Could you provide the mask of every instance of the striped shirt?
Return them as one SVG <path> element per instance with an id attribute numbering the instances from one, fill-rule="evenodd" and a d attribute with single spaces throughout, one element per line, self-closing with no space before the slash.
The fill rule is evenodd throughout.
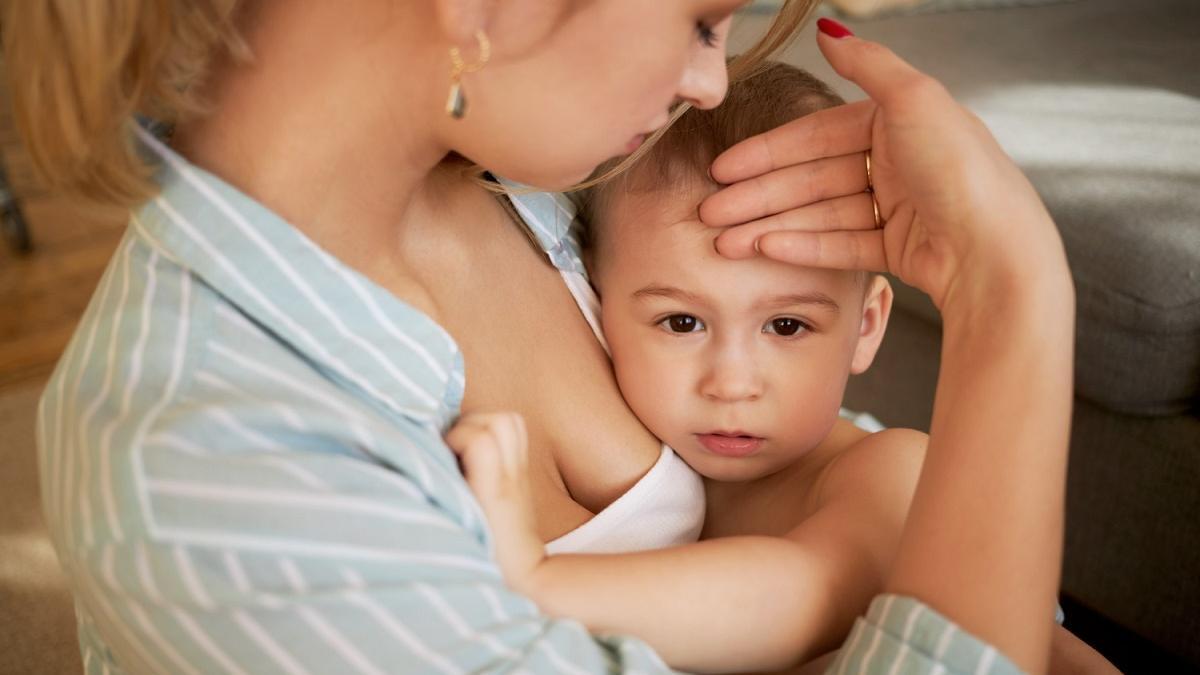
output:
<path id="1" fill-rule="evenodd" d="M 83 661 L 87 673 L 344 673 L 521 671 L 534 673 L 669 672 L 651 648 L 634 638 L 592 635 L 578 622 L 543 616 L 533 603 L 507 589 L 492 558 L 487 526 L 441 435 L 457 417 L 464 390 L 463 357 L 451 337 L 432 320 L 330 256 L 263 206 L 145 136 L 148 151 L 158 154 L 160 193 L 132 215 L 128 229 L 40 402 L 38 430 L 42 504 L 55 548 L 74 593 Z M 834 668 L 847 672 L 900 672 L 901 664 L 918 664 L 916 672 L 1016 672 L 1006 660 L 915 601 L 885 597 L 855 628 L 848 650 Z M 528 194 L 512 198 L 554 264 L 564 271 L 583 272 L 569 203 L 558 195 Z M 972 653 L 992 670 L 957 666 Z"/>

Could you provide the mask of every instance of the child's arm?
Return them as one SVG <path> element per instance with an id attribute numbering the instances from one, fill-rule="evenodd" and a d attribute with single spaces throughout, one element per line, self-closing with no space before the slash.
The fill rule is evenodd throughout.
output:
<path id="1" fill-rule="evenodd" d="M 875 593 L 882 588 L 920 468 L 925 436 L 915 432 L 892 430 L 871 436 L 847 450 L 832 463 L 820 485 L 819 505 L 814 515 L 795 527 L 786 538 L 751 536 L 710 540 L 675 548 L 620 555 L 564 555 L 547 557 L 535 531 L 525 467 L 524 429 L 518 415 L 500 414 L 466 418 L 447 435 L 447 443 L 461 455 L 467 478 L 486 511 L 494 534 L 498 562 L 510 586 L 534 600 L 546 613 L 578 619 L 595 632 L 628 633 L 648 641 L 673 667 L 696 671 L 779 669 L 835 647 Z"/>

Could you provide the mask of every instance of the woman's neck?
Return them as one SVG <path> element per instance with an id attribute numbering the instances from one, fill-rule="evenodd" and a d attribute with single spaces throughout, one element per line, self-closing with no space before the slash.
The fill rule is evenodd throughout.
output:
<path id="1" fill-rule="evenodd" d="M 356 3 L 353 13 L 336 3 L 265 3 L 251 3 L 238 18 L 240 31 L 254 57 L 249 64 L 223 58 L 215 67 L 205 96 L 212 112 L 180 125 L 176 133 L 176 148 L 192 161 L 234 185 L 283 217 L 332 254 L 362 271 L 374 265 L 407 219 L 431 172 L 448 153 L 433 131 L 446 84 L 444 57 L 420 27 L 431 25 L 432 17 L 420 16 L 428 3 Z M 410 64 L 410 76 L 385 80 L 377 75 L 396 70 L 377 66 L 398 61 Z"/>

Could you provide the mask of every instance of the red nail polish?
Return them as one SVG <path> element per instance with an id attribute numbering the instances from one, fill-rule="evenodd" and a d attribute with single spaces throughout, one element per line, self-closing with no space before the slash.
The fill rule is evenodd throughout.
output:
<path id="1" fill-rule="evenodd" d="M 832 19 L 823 17 L 817 20 L 817 25 L 819 30 L 823 33 L 834 38 L 842 38 L 850 36 L 855 36 L 853 32 L 842 24 Z"/>

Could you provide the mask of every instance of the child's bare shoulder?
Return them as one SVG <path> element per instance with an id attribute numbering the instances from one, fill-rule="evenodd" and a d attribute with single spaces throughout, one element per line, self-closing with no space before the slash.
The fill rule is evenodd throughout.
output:
<path id="1" fill-rule="evenodd" d="M 860 501 L 871 496 L 889 500 L 899 497 L 910 501 L 924 459 L 928 436 L 923 432 L 902 428 L 890 428 L 878 432 L 865 434 L 846 443 L 827 464 L 817 482 L 817 501 L 823 505 L 834 501 L 851 500 Z"/>

